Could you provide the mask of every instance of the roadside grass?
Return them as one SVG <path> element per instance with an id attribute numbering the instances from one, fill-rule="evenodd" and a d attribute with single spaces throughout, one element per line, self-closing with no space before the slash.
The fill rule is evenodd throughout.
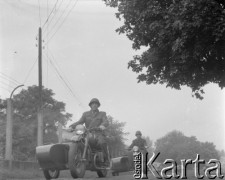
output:
<path id="1" fill-rule="evenodd" d="M 38 170 L 29 170 L 31 169 L 27 170 L 15 169 L 11 170 L 3 168 L 0 168 L 0 180 L 16 179 L 20 178 L 18 179 L 30 179 L 43 177 L 42 171 Z"/>

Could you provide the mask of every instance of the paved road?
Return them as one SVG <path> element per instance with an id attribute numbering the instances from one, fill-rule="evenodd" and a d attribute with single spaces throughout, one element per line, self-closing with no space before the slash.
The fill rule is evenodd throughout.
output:
<path id="1" fill-rule="evenodd" d="M 112 176 L 111 172 L 108 172 L 108 174 L 106 178 L 99 178 L 96 172 L 94 172 L 86 171 L 84 178 L 82 178 L 82 180 L 90 180 L 94 179 L 105 180 L 121 180 L 119 179 L 126 180 L 134 180 L 133 175 L 133 173 L 132 172 L 128 172 L 120 173 L 119 176 Z M 71 174 L 67 171 L 61 171 L 60 174 L 59 178 L 56 180 L 75 180 L 69 175 Z M 44 176 L 40 175 L 42 176 L 39 178 L 33 178 L 30 180 L 45 180 Z M 6 179 L 9 180 L 25 180 L 23 179 Z M 77 180 L 81 180 L 81 177 L 80 179 L 75 179 Z M 0 179 L 1 180 L 1 177 Z"/>

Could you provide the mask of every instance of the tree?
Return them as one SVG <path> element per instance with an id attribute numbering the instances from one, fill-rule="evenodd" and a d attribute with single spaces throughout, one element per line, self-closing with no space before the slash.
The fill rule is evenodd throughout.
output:
<path id="1" fill-rule="evenodd" d="M 159 162 L 163 162 L 164 160 L 169 158 L 173 159 L 177 162 L 180 162 L 181 159 L 190 159 L 194 160 L 196 158 L 197 154 L 199 154 L 201 159 L 203 159 L 207 161 L 210 159 L 218 159 L 219 161 L 219 154 L 215 147 L 216 146 L 212 143 L 206 142 L 202 142 L 198 141 L 196 137 L 194 136 L 189 137 L 185 136 L 182 132 L 178 131 L 172 131 L 167 134 L 163 137 L 158 139 L 155 143 L 155 153 L 160 152 L 160 155 L 158 159 Z"/>
<path id="2" fill-rule="evenodd" d="M 154 151 L 153 142 L 150 138 L 149 136 L 144 137 L 146 136 L 142 136 L 142 138 L 146 140 L 146 143 L 148 147 L 147 150 L 150 156 L 151 156 Z"/>
<path id="3" fill-rule="evenodd" d="M 13 96 L 12 100 L 13 102 L 13 153 L 14 159 L 20 160 L 24 160 L 33 159 L 35 155 L 35 148 L 37 144 L 37 112 L 39 99 L 38 86 L 32 86 L 25 90 L 24 89 L 18 94 Z M 72 115 L 65 111 L 65 103 L 58 101 L 53 98 L 54 94 L 52 90 L 43 87 L 42 95 L 43 105 L 43 112 L 44 144 L 50 143 L 54 143 L 58 142 L 58 140 L 56 132 L 57 128 L 56 124 L 59 122 L 65 125 Z M 0 115 L 4 121 L 0 121 L 1 132 L 0 135 L 0 144 L 5 146 L 5 142 L 6 108 L 6 100 L 0 100 Z"/>
<path id="4" fill-rule="evenodd" d="M 124 131 L 125 122 L 120 122 L 116 120 L 113 119 L 113 117 L 109 116 L 107 118 L 109 122 L 109 126 L 107 127 L 107 131 L 106 131 L 109 138 L 107 138 L 107 142 L 111 151 L 111 152 L 116 151 L 123 151 L 125 149 L 125 145 L 124 141 L 126 140 L 125 136 L 129 134 L 128 133 Z"/>
<path id="5" fill-rule="evenodd" d="M 209 83 L 216 83 L 222 89 L 225 85 L 225 0 L 104 0 L 108 6 L 114 7 L 118 7 L 118 12 L 115 17 L 124 19 L 124 24 L 115 31 L 125 34 L 133 43 L 133 47 L 136 51 L 145 45 L 148 49 L 141 55 L 137 55 L 128 63 L 128 67 L 138 74 L 138 82 L 145 82 L 148 84 L 153 84 L 160 83 L 172 88 L 179 89 L 185 85 L 191 88 L 193 95 L 202 100 L 204 92 L 202 87 Z"/>

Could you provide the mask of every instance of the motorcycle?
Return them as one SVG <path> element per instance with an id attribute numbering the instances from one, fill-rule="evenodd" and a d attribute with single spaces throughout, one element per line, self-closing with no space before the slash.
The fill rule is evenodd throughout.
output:
<path id="1" fill-rule="evenodd" d="M 112 176 L 119 176 L 120 171 L 121 172 L 134 171 L 134 156 L 140 153 L 138 152 L 141 152 L 144 156 L 145 157 L 143 159 L 145 164 L 147 161 L 146 155 L 147 153 L 148 146 L 146 146 L 143 148 L 139 148 L 138 146 L 134 146 L 132 149 L 128 148 L 126 153 L 121 157 L 119 157 L 112 159 L 113 163 L 112 164 Z M 145 171 L 146 171 L 145 167 L 144 170 Z"/>
<path id="2" fill-rule="evenodd" d="M 140 153 L 142 153 L 140 154 L 144 157 L 140 159 L 143 160 L 143 164 L 146 164 L 147 162 L 147 156 L 148 150 L 147 152 L 148 146 L 145 146 L 141 148 L 137 146 L 134 146 L 132 149 L 133 158 L 137 155 Z M 134 161 L 132 161 L 131 169 L 134 170 Z M 146 168 L 145 165 L 143 170 L 146 171 Z M 131 159 L 133 160 L 135 159 Z"/>
<path id="3" fill-rule="evenodd" d="M 97 145 L 97 135 L 103 131 L 99 128 L 92 128 L 88 129 L 81 125 L 77 125 L 75 130 L 69 130 L 71 135 L 70 139 L 60 144 L 55 144 L 42 146 L 38 146 L 36 149 L 37 159 L 43 171 L 44 175 L 46 179 L 55 179 L 59 177 L 60 170 L 64 170 L 69 169 L 72 177 L 75 178 L 83 178 L 86 170 L 95 171 L 99 177 L 106 177 L 108 170 L 110 169 L 111 163 L 106 164 L 103 151 L 101 147 Z M 108 155 L 108 162 L 110 162 L 109 151 L 107 147 Z"/>

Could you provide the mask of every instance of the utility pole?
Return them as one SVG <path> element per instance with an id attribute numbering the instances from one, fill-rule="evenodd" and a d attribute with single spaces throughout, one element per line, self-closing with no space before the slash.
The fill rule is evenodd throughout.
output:
<path id="1" fill-rule="evenodd" d="M 6 133 L 6 145 L 5 156 L 5 160 L 8 160 L 9 162 L 9 168 L 11 171 L 12 167 L 12 159 L 13 161 L 12 154 L 12 138 L 13 122 L 13 111 L 12 98 L 14 91 L 18 88 L 22 86 L 23 86 L 25 85 L 20 85 L 15 88 L 14 89 L 11 93 L 10 98 L 7 98 L 7 116 Z"/>
<path id="2" fill-rule="evenodd" d="M 7 118 L 6 135 L 6 144 L 5 159 L 9 161 L 9 168 L 11 171 L 12 167 L 12 107 L 11 98 L 9 99 L 7 99 Z"/>
<path id="3" fill-rule="evenodd" d="M 39 89 L 39 98 L 38 115 L 37 114 L 38 121 L 38 126 L 37 141 L 37 145 L 40 146 L 43 144 L 43 123 L 42 106 L 42 31 L 41 27 L 39 27 L 39 31 L 38 46 L 38 66 L 39 74 L 38 72 Z"/>

